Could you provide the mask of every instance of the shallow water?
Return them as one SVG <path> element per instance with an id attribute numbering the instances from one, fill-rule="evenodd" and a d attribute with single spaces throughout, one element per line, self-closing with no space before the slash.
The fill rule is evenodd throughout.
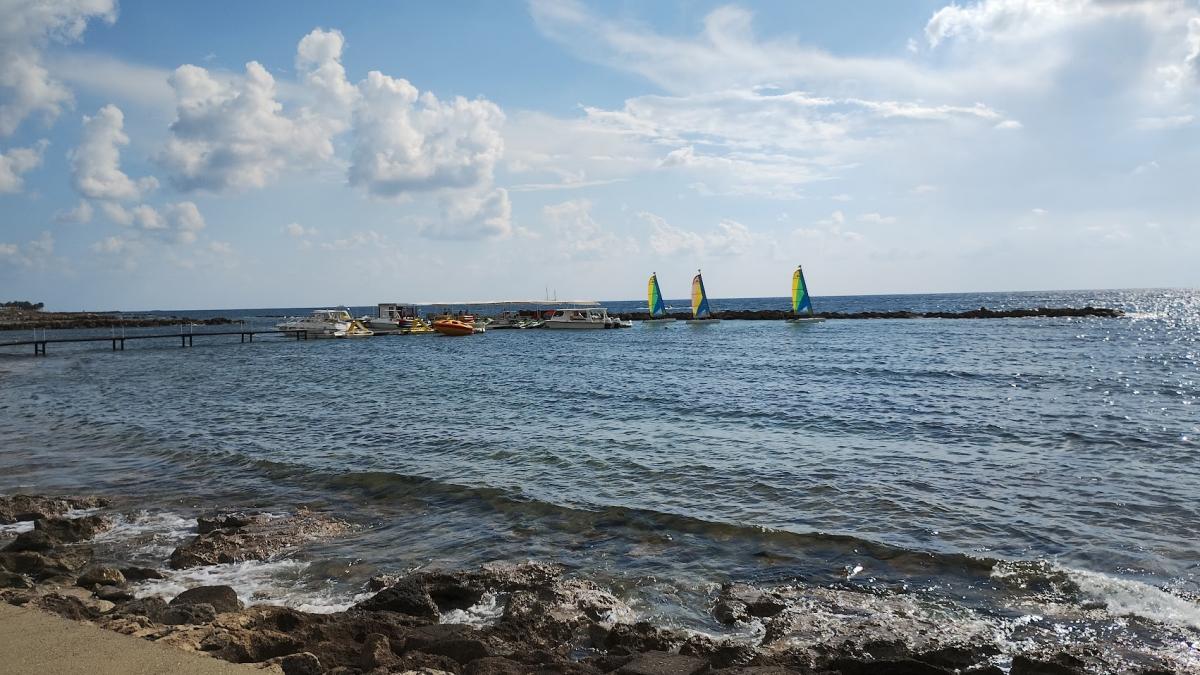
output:
<path id="1" fill-rule="evenodd" d="M 1102 305 L 1129 310 L 1129 318 L 833 321 L 808 326 L 742 321 L 590 332 L 496 331 L 467 339 L 414 336 L 348 341 L 200 339 L 186 351 L 168 341 L 133 343 L 121 354 L 96 346 L 51 345 L 49 358 L 33 359 L 14 349 L 0 349 L 0 491 L 78 491 L 125 495 L 150 514 L 132 514 L 110 543 L 138 547 L 147 562 L 163 559 L 173 541 L 143 541 L 148 520 L 186 517 L 215 505 L 286 509 L 301 504 L 329 507 L 364 527 L 352 537 L 307 548 L 266 568 L 204 571 L 243 580 L 246 598 L 336 608 L 351 601 L 371 573 L 432 565 L 456 567 L 495 559 L 556 558 L 622 592 L 643 615 L 715 632 L 705 605 L 717 583 L 726 579 L 901 591 L 1010 622 L 1045 616 L 1045 604 L 1109 607 L 1096 621 L 1146 620 L 1133 628 L 1144 639 L 1193 642 L 1200 627 L 1200 470 L 1200 291 L 1099 291 L 1089 292 L 816 298 L 820 311 L 913 310 Z M 713 300 L 718 309 L 784 308 L 787 299 Z M 249 324 L 267 326 L 291 309 L 186 313 L 244 315 Z M 608 303 L 611 310 L 634 309 L 640 303 Z"/>

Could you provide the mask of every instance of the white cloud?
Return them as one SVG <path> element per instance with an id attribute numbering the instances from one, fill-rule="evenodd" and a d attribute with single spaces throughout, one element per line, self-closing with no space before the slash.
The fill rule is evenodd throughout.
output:
<path id="1" fill-rule="evenodd" d="M 593 218 L 592 211 L 593 203 L 587 199 L 576 199 L 556 204 L 544 206 L 542 210 L 543 217 L 549 226 L 559 249 L 564 255 L 576 258 L 591 260 L 634 253 L 638 250 L 636 242 L 629 237 L 621 237 L 606 229 Z"/>
<path id="2" fill-rule="evenodd" d="M 1023 128 L 1023 124 L 1019 121 L 1009 119 L 1011 120 L 1005 120 L 996 124 L 994 128 L 998 130 L 1018 130 Z"/>
<path id="3" fill-rule="evenodd" d="M 1154 131 L 1169 130 L 1181 128 L 1191 125 L 1195 120 L 1194 115 L 1181 115 L 1150 117 L 1142 117 L 1134 120 L 1134 125 L 1137 129 L 1147 131 Z"/>
<path id="4" fill-rule="evenodd" d="M 52 261 L 55 248 L 55 237 L 48 231 L 43 231 L 38 238 L 28 242 L 23 246 L 12 243 L 0 243 L 0 263 L 32 269 L 44 268 Z"/>
<path id="5" fill-rule="evenodd" d="M 952 38 L 976 40 L 1031 38 L 1053 31 L 1065 20 L 1081 14 L 1090 3 L 1086 0 L 985 0 L 969 5 L 952 4 L 937 11 L 926 24 L 925 33 L 930 46 L 935 47 L 944 41 Z"/>
<path id="6" fill-rule="evenodd" d="M 303 238 L 316 236 L 317 232 L 316 228 L 307 228 L 295 222 L 287 224 L 283 229 L 284 233 L 293 238 Z"/>
<path id="7" fill-rule="evenodd" d="M 808 239 L 826 239 L 856 242 L 860 241 L 864 238 L 859 232 L 843 230 L 846 219 L 844 212 L 836 209 L 829 217 L 818 220 L 814 223 L 815 227 L 799 228 L 793 232 L 798 236 Z M 879 214 L 866 214 L 875 216 Z"/>
<path id="8" fill-rule="evenodd" d="M 68 153 L 71 170 L 73 186 L 83 196 L 93 199 L 123 201 L 135 201 L 157 188 L 159 184 L 155 178 L 149 177 L 133 180 L 120 169 L 120 148 L 130 142 L 124 131 L 124 116 L 122 111 L 111 103 L 100 109 L 94 117 L 84 116 L 82 137 L 79 145 Z"/>
<path id="9" fill-rule="evenodd" d="M 317 28 L 301 39 L 297 47 L 296 68 L 306 84 L 318 95 L 316 104 L 325 114 L 336 117 L 346 114 L 359 98 L 358 90 L 347 80 L 345 68 L 340 61 L 346 40 L 340 31 Z"/>
<path id="10" fill-rule="evenodd" d="M 876 224 L 893 224 L 898 220 L 893 216 L 885 216 L 875 212 L 862 214 L 858 218 L 858 222 Z"/>
<path id="11" fill-rule="evenodd" d="M 1031 213 L 1036 216 L 1044 216 L 1049 212 L 1043 208 L 1031 208 Z"/>
<path id="12" fill-rule="evenodd" d="M 913 187 L 910 191 L 914 194 L 929 194 L 940 190 L 939 186 L 928 184 L 920 184 Z"/>
<path id="13" fill-rule="evenodd" d="M 33 146 L 22 148 L 13 148 L 0 153 L 0 194 L 20 192 L 24 186 L 22 175 L 42 165 L 44 150 L 48 145 L 48 141 L 42 140 Z"/>
<path id="14" fill-rule="evenodd" d="M 505 118 L 499 107 L 484 99 L 469 100 L 459 97 L 445 103 L 429 92 L 421 93 L 408 81 L 372 71 L 359 87 L 362 98 L 354 113 L 355 144 L 351 154 L 349 181 L 375 196 L 393 197 L 445 189 L 479 189 L 491 186 L 494 166 L 505 148 L 499 128 Z"/>
<path id="15" fill-rule="evenodd" d="M 670 224 L 663 218 L 650 212 L 640 212 L 639 216 L 650 225 L 650 246 L 653 251 L 661 255 L 674 255 L 687 254 L 699 257 L 728 257 L 744 255 L 762 238 L 752 233 L 746 225 L 731 219 L 721 219 L 714 231 L 704 233 L 687 230 Z"/>
<path id="16" fill-rule="evenodd" d="M 64 224 L 69 223 L 78 224 L 82 224 L 90 222 L 94 214 L 94 210 L 91 204 L 85 200 L 81 200 L 75 208 L 57 211 L 52 218 L 57 223 Z"/>
<path id="17" fill-rule="evenodd" d="M 170 126 L 171 135 L 157 160 L 168 171 L 171 182 L 181 190 L 235 191 L 262 187 L 284 169 L 311 165 L 331 158 L 334 151 L 330 135 L 333 129 L 326 119 L 309 113 L 289 118 L 276 98 L 276 81 L 258 62 L 246 63 L 244 76 L 222 83 L 203 68 L 192 65 L 179 66 L 169 79 L 176 96 L 176 119 Z"/>
<path id="18" fill-rule="evenodd" d="M 196 204 L 190 201 L 183 201 L 169 205 L 165 210 L 166 219 L 173 228 L 176 241 L 185 244 L 190 244 L 196 241 L 199 232 L 207 226 Z"/>
<path id="19" fill-rule="evenodd" d="M 116 236 L 110 236 L 91 244 L 90 248 L 93 252 L 105 254 L 115 254 L 120 253 L 128 247 L 129 243 L 126 239 Z"/>
<path id="20" fill-rule="evenodd" d="M 487 237 L 506 237 L 512 234 L 511 215 L 511 204 L 506 190 L 498 188 L 490 191 L 445 191 L 439 198 L 440 217 L 437 221 L 421 223 L 419 230 L 423 236 L 436 239 L 477 239 Z"/>
<path id="21" fill-rule="evenodd" d="M 134 223 L 142 229 L 151 231 L 167 229 L 167 224 L 161 215 L 153 207 L 143 204 L 134 207 L 131 211 L 131 215 Z"/>
<path id="22" fill-rule="evenodd" d="M 36 114 L 48 121 L 55 119 L 63 107 L 73 101 L 70 91 L 51 76 L 43 62 L 43 50 L 49 42 L 71 43 L 81 39 L 89 21 L 97 19 L 112 23 L 116 16 L 115 0 L 64 0 L 57 2 L 44 2 L 40 0 L 13 0 L 4 3 L 0 21 L 0 136 L 10 136 L 26 118 Z"/>
<path id="23" fill-rule="evenodd" d="M 1161 168 L 1159 164 L 1155 159 L 1147 162 L 1140 164 L 1133 169 L 1132 173 L 1135 175 L 1141 175 L 1157 171 Z"/>
<path id="24" fill-rule="evenodd" d="M 133 221 L 133 216 L 131 212 L 119 204 L 112 202 L 101 202 L 98 207 L 108 219 L 114 223 L 120 225 L 130 225 Z"/>

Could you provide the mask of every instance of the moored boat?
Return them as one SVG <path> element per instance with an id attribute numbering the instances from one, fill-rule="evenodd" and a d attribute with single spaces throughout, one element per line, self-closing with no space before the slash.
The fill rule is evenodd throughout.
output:
<path id="1" fill-rule="evenodd" d="M 675 318 L 666 315 L 666 309 L 657 277 L 655 272 L 649 277 L 648 288 L 648 305 L 650 318 L 643 321 L 644 324 L 655 325 L 667 324 L 675 321 Z"/>
<path id="2" fill-rule="evenodd" d="M 812 305 L 801 266 L 798 265 L 792 276 L 792 317 L 787 319 L 787 322 L 796 324 L 824 322 L 825 318 L 815 317 Z"/>
<path id="3" fill-rule="evenodd" d="M 316 309 L 307 317 L 291 317 L 275 325 L 276 329 L 288 332 L 305 332 L 310 337 L 318 338 L 329 337 L 342 337 L 337 333 L 344 333 L 351 328 L 351 323 L 355 321 L 347 309 Z"/>
<path id="4" fill-rule="evenodd" d="M 606 308 L 598 307 L 566 308 L 556 310 L 552 316 L 545 320 L 542 326 L 543 329 L 567 329 L 571 330 L 590 329 L 632 328 L 632 321 L 609 316 Z"/>
<path id="5" fill-rule="evenodd" d="M 457 319 L 446 318 L 437 320 L 432 323 L 432 329 L 440 334 L 448 336 L 464 336 L 471 335 L 477 332 L 482 332 L 482 329 L 477 329 L 472 323 L 468 323 Z"/>
<path id="6" fill-rule="evenodd" d="M 714 317 L 707 297 L 700 269 L 693 279 L 692 288 L 692 310 L 693 318 L 686 323 L 693 325 L 705 325 L 720 322 L 718 318 Z"/>

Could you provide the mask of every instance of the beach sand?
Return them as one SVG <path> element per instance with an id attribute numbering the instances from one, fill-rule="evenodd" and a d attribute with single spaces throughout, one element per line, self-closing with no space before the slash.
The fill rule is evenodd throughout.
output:
<path id="1" fill-rule="evenodd" d="M 273 669 L 266 670 L 253 666 L 233 664 L 201 654 L 187 652 L 173 647 L 112 632 L 93 625 L 72 621 L 35 610 L 0 603 L 0 670 L 4 673 L 35 673 L 47 675 L 130 675 L 170 673 L 177 675 L 228 675 L 279 672 Z"/>

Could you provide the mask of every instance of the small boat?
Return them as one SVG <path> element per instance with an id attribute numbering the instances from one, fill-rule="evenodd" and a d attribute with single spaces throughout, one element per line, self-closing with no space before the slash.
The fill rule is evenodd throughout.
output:
<path id="1" fill-rule="evenodd" d="M 316 309 L 307 317 L 291 317 L 275 325 L 276 329 L 288 332 L 305 332 L 310 337 L 316 338 L 333 337 L 342 337 L 354 321 L 349 311 L 345 309 Z"/>
<path id="2" fill-rule="evenodd" d="M 432 329 L 440 334 L 448 336 L 462 336 L 471 335 L 477 332 L 483 332 L 482 329 L 477 329 L 472 323 L 468 323 L 460 320 L 447 318 L 437 320 L 432 323 Z"/>
<path id="3" fill-rule="evenodd" d="M 381 334 L 425 334 L 434 332 L 417 314 L 416 307 L 392 303 L 380 303 L 378 306 L 377 315 L 373 317 L 369 316 L 360 317 L 359 321 L 369 328 Z"/>
<path id="4" fill-rule="evenodd" d="M 675 319 L 666 315 L 666 309 L 665 305 L 657 278 L 656 273 L 652 273 L 648 283 L 648 305 L 650 318 L 642 322 L 651 325 L 671 323 L 675 321 Z"/>
<path id="5" fill-rule="evenodd" d="M 541 327 L 545 329 L 595 329 L 628 328 L 632 327 L 632 321 L 608 316 L 606 308 L 600 307 L 586 307 L 582 308 L 567 308 L 555 310 L 554 314 L 545 321 Z"/>
<path id="6" fill-rule="evenodd" d="M 693 318 L 686 323 L 693 325 L 704 325 L 719 322 L 718 318 L 714 317 L 707 297 L 700 269 L 693 279 L 692 288 L 692 308 Z"/>
<path id="7" fill-rule="evenodd" d="M 370 337 L 375 333 L 361 322 L 357 320 L 351 320 L 345 328 L 334 332 L 332 337 L 342 338 Z"/>
<path id="8" fill-rule="evenodd" d="M 793 274 L 792 283 L 792 317 L 786 320 L 790 323 L 818 323 L 823 322 L 825 318 L 815 317 L 810 296 L 807 289 L 802 269 L 799 265 Z"/>

